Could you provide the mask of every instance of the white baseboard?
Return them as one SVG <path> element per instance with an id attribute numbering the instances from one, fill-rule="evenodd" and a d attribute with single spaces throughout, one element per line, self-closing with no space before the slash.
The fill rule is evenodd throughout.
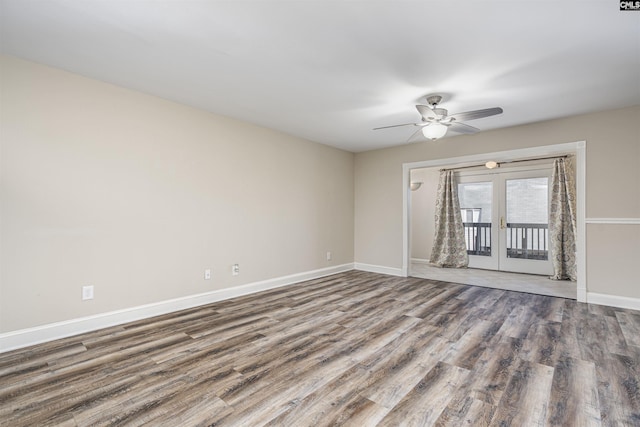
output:
<path id="1" fill-rule="evenodd" d="M 357 270 L 390 275 L 404 277 L 403 270 L 400 268 L 394 268 L 390 267 L 373 265 L 361 263 L 355 263 L 353 267 Z"/>
<path id="2" fill-rule="evenodd" d="M 604 305 L 615 307 L 637 310 L 640 310 L 640 298 L 625 297 L 621 296 L 612 295 L 587 292 L 587 302 L 591 304 Z"/>
<path id="3" fill-rule="evenodd" d="M 411 258 L 411 263 L 420 264 L 429 264 L 429 260 L 425 259 L 415 258 Z"/>
<path id="4" fill-rule="evenodd" d="M 0 334 L 0 353 L 37 344 L 125 323 L 194 307 L 232 298 L 318 278 L 338 273 L 354 270 L 354 263 L 345 264 L 281 277 L 213 291 L 145 305 L 123 309 L 75 319 L 68 320 Z"/>

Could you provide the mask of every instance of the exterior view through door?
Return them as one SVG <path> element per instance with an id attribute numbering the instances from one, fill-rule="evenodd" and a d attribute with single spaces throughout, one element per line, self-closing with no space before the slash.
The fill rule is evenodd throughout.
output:
<path id="1" fill-rule="evenodd" d="M 551 165 L 545 165 L 526 169 L 512 168 L 489 174 L 483 171 L 477 172 L 457 172 L 458 194 L 461 214 L 463 219 L 467 252 L 469 256 L 469 267 L 513 272 L 549 275 L 553 274 L 549 241 L 549 213 Z"/>

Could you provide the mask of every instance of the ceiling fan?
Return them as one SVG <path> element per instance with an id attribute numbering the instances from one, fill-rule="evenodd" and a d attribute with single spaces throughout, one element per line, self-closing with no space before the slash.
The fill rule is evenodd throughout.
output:
<path id="1" fill-rule="evenodd" d="M 496 107 L 453 114 L 449 115 L 447 109 L 437 107 L 442 100 L 442 96 L 438 95 L 430 95 L 426 97 L 427 105 L 415 105 L 422 118 L 422 122 L 418 123 L 410 123 L 379 127 L 372 130 L 376 130 L 404 126 L 418 126 L 421 128 L 411 136 L 408 141 L 421 134 L 428 139 L 435 140 L 444 136 L 449 130 L 465 134 L 472 134 L 481 130 L 461 122 L 464 121 L 473 120 L 503 113 L 503 108 Z"/>

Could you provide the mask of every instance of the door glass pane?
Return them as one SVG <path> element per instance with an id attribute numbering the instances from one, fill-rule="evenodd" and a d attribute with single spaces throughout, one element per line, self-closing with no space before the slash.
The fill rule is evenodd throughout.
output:
<path id="1" fill-rule="evenodd" d="M 537 260 L 548 260 L 548 178 L 542 177 L 540 178 L 514 179 L 506 181 L 506 237 L 507 257 Z"/>
<path id="2" fill-rule="evenodd" d="M 470 255 L 491 256 L 491 215 L 493 187 L 492 182 L 477 182 L 475 183 L 464 183 L 458 184 L 458 194 L 463 222 L 465 227 L 465 233 L 467 252 Z"/>

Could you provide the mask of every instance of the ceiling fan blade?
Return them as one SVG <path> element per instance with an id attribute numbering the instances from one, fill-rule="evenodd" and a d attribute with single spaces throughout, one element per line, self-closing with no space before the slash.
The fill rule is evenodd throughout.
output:
<path id="1" fill-rule="evenodd" d="M 499 107 L 490 108 L 484 109 L 465 112 L 453 114 L 449 116 L 451 118 L 457 121 L 465 121 L 478 119 L 495 115 L 503 113 L 503 109 Z"/>
<path id="2" fill-rule="evenodd" d="M 448 126 L 449 130 L 459 133 L 468 134 L 472 134 L 477 132 L 481 130 L 480 129 L 467 125 L 463 123 L 455 122 L 454 122 L 449 125 Z"/>
<path id="3" fill-rule="evenodd" d="M 412 125 L 413 126 L 419 126 L 419 124 L 413 123 L 405 123 L 407 124 L 402 124 L 386 126 L 373 128 L 373 130 L 377 130 L 390 128 L 406 126 Z"/>
<path id="4" fill-rule="evenodd" d="M 435 120 L 439 117 L 438 116 L 434 110 L 431 107 L 423 105 L 416 105 L 416 108 L 422 117 L 424 121 L 430 121 Z"/>

